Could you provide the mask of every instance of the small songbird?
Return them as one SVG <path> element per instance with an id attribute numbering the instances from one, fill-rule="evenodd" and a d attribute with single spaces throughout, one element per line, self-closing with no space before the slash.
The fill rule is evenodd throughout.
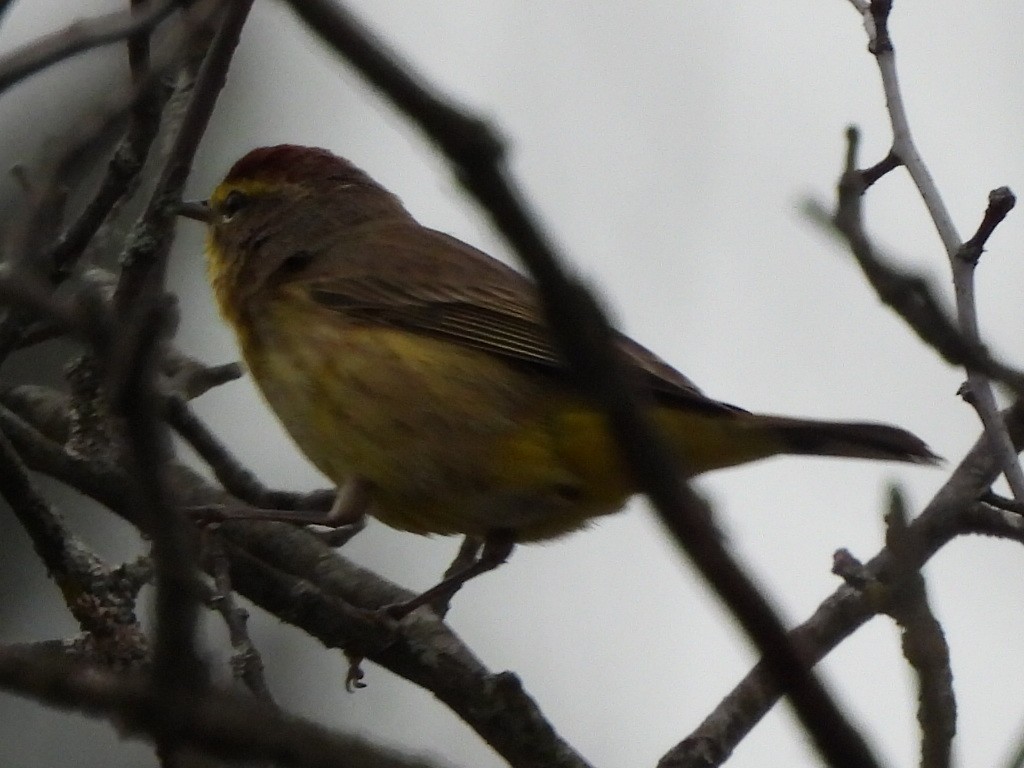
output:
<path id="1" fill-rule="evenodd" d="M 322 149 L 282 145 L 255 149 L 237 161 L 206 203 L 182 203 L 181 214 L 207 223 L 208 274 L 222 314 L 235 331 L 245 362 L 266 400 L 305 455 L 340 488 L 334 521 L 356 520 L 366 511 L 393 528 L 424 534 L 463 534 L 481 540 L 485 547 L 476 562 L 410 603 L 398 614 L 453 591 L 468 578 L 504 562 L 515 543 L 549 539 L 579 529 L 593 519 L 619 510 L 636 490 L 598 407 L 577 391 L 555 349 L 530 279 L 458 239 L 418 224 L 395 196 L 351 163 Z M 630 338 L 617 334 L 616 345 L 628 368 L 650 392 L 651 415 L 687 476 L 781 454 L 804 454 L 933 463 L 936 457 L 921 440 L 901 428 L 871 423 L 844 423 L 755 414 L 708 397 L 686 377 Z"/>

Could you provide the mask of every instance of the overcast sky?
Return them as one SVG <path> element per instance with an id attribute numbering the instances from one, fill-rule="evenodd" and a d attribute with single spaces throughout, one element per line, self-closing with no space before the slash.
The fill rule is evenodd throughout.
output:
<path id="1" fill-rule="evenodd" d="M 436 85 L 494 123 L 508 139 L 514 173 L 571 265 L 596 286 L 619 325 L 717 397 L 751 409 L 796 415 L 888 421 L 910 428 L 954 465 L 979 434 L 976 417 L 955 395 L 963 374 L 942 364 L 876 299 L 848 255 L 801 217 L 800 202 L 809 195 L 830 203 L 844 152 L 843 130 L 851 122 L 862 127 L 865 166 L 886 154 L 890 136 L 880 83 L 859 17 L 846 0 L 547 3 L 530 0 L 363 0 L 349 5 Z M 738 631 L 638 502 L 590 530 L 551 544 L 518 549 L 507 566 L 470 584 L 457 598 L 449 621 L 492 670 L 515 670 L 562 736 L 598 766 L 649 765 L 696 726 L 755 660 Z M 324 146 L 347 157 L 399 195 L 418 219 L 505 258 L 505 247 L 423 137 L 306 32 L 280 3 L 259 1 L 190 185 L 194 196 L 205 196 L 235 158 L 256 146 L 284 142 Z M 1015 0 L 897 3 L 891 26 L 914 135 L 964 238 L 974 232 L 993 186 L 1023 187 L 1024 6 Z M 945 471 L 853 461 L 782 459 L 706 476 L 697 484 L 715 503 L 722 527 L 790 622 L 802 621 L 839 583 L 829 572 L 833 550 L 844 546 L 865 560 L 880 548 L 886 482 L 899 481 L 917 511 L 948 475 Z M 958 756 L 966 767 L 998 765 L 1024 724 L 1022 552 L 1007 543 L 965 539 L 946 548 L 926 569 L 934 605 L 949 634 L 959 705 Z M 343 657 L 274 622 L 256 622 L 272 685 L 289 708 L 327 723 L 465 766 L 499 766 L 503 762 L 430 696 L 371 664 L 361 692 L 345 694 Z M 890 621 L 878 618 L 841 646 L 824 665 L 829 684 L 891 765 L 916 763 L 915 692 Z M 289 443 L 247 381 L 224 386 L 196 403 L 221 436 L 270 484 L 303 489 L 325 483 Z M 870 191 L 865 208 L 871 233 L 909 268 L 930 276 L 944 296 L 950 297 L 947 260 L 906 175 L 896 171 Z M 1022 216 L 1013 213 L 992 239 L 978 274 L 979 311 L 993 349 L 1020 365 L 1024 274 Z M 236 358 L 232 337 L 218 321 L 202 274 L 200 232 L 183 226 L 172 276 L 188 307 L 178 340 L 185 349 L 216 363 Z M 420 538 L 374 525 L 346 547 L 346 554 L 415 590 L 436 581 L 457 543 Z M 786 712 L 778 707 L 739 748 L 730 766 L 797 765 L 814 760 Z M 16 4 L 0 32 L 0 49 L 69 20 L 66 0 Z M 3 698 L 19 736 L 0 735 L 0 764 L 7 744 L 65 726 L 57 716 Z M 17 123 L 49 85 L 32 81 L 0 102 L 0 128 Z M 149 764 L 149 750 L 127 751 L 107 734 L 91 754 L 110 765 Z"/>

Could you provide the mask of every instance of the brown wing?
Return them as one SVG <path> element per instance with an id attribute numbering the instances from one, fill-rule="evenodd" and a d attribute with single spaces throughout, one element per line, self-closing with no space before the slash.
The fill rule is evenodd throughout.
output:
<path id="1" fill-rule="evenodd" d="M 359 321 L 421 333 L 496 355 L 514 364 L 525 365 L 555 376 L 565 376 L 565 366 L 554 349 L 530 280 L 500 262 L 450 236 L 415 225 L 418 237 L 403 237 L 392 229 L 365 233 L 328 269 L 318 267 L 297 278 L 306 285 L 315 301 Z M 618 345 L 631 364 L 642 373 L 657 398 L 677 406 L 707 411 L 737 413 L 743 410 L 707 397 L 691 381 L 641 345 L 618 333 Z"/>

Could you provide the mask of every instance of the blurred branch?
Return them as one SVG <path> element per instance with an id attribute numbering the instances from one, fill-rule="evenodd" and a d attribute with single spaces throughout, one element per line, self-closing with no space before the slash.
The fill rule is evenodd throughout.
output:
<path id="1" fill-rule="evenodd" d="M 33 485 L 28 475 L 27 470 L 14 448 L 4 434 L 0 431 L 0 494 L 7 503 L 31 539 L 35 550 L 51 577 L 62 583 L 81 569 L 80 565 L 92 566 L 96 561 L 74 538 Z"/>
<path id="2" fill-rule="evenodd" d="M 559 737 L 530 697 L 510 674 L 491 674 L 453 632 L 440 621 L 416 614 L 398 625 L 383 624 L 374 610 L 412 597 L 408 591 L 348 562 L 303 529 L 280 523 L 237 521 L 219 525 L 229 559 L 231 583 L 235 590 L 284 621 L 292 623 L 329 647 L 349 648 L 435 694 L 514 766 L 546 765 L 583 768 L 588 764 Z M 67 435 L 68 404 L 65 396 L 33 386 L 0 392 L 0 402 L 19 408 L 24 419 L 0 406 L 0 431 L 7 435 L 32 470 L 42 472 L 70 485 L 138 526 L 133 498 L 127 491 L 132 480 L 122 469 L 71 456 L 28 422 L 45 429 L 56 440 Z M 170 503 L 179 508 L 225 502 L 225 494 L 188 468 L 174 462 L 165 469 L 165 487 Z"/>
<path id="3" fill-rule="evenodd" d="M 13 0 L 0 0 L 0 24 L 3 21 L 6 14 L 10 9 L 13 4 Z"/>
<path id="4" fill-rule="evenodd" d="M 206 669 L 195 647 L 198 602 L 201 592 L 196 580 L 198 567 L 193 528 L 173 504 L 164 475 L 173 455 L 162 417 L 162 400 L 158 393 L 156 376 L 165 338 L 172 322 L 171 309 L 163 290 L 167 256 L 173 237 L 174 213 L 171 206 L 178 201 L 200 139 L 206 128 L 252 2 L 239 0 L 223 7 L 189 101 L 148 205 L 132 231 L 114 298 L 115 310 L 121 322 L 118 337 L 105 360 L 106 390 L 115 410 L 123 415 L 129 448 L 125 456 L 126 469 L 138 490 L 138 509 L 143 515 L 143 530 L 152 536 L 156 578 L 156 630 L 153 657 L 154 694 L 166 705 L 165 721 L 157 740 L 161 754 L 170 754 L 186 741 L 178 731 L 181 721 L 187 718 L 197 692 L 206 684 Z"/>
<path id="5" fill-rule="evenodd" d="M 309 768 L 429 768 L 432 764 L 423 759 L 406 757 L 351 736 L 343 736 L 299 718 L 285 716 L 265 704 L 243 696 L 211 688 L 197 693 L 189 709 L 170 718 L 167 704 L 145 676 L 116 674 L 101 666 L 76 663 L 51 650 L 0 649 L 0 687 L 54 707 L 67 708 L 115 722 L 119 731 L 154 740 L 171 727 L 176 741 L 199 749 L 208 754 L 232 760 L 271 761 L 276 765 Z"/>
<path id="6" fill-rule="evenodd" d="M 150 304 L 162 289 L 167 256 L 172 242 L 176 215 L 174 207 L 181 199 L 181 191 L 189 174 L 194 156 L 225 82 L 228 68 L 253 0 L 236 0 L 223 6 L 214 37 L 197 75 L 191 98 L 182 118 L 153 193 L 144 212 L 128 237 L 129 245 L 122 257 L 122 269 L 115 295 L 115 305 L 119 313 L 123 314 L 138 306 Z"/>
<path id="7" fill-rule="evenodd" d="M 862 578 L 889 583 L 894 572 L 918 571 L 929 558 L 956 536 L 967 534 L 995 536 L 1024 543 L 1024 517 L 976 502 L 1001 471 L 989 448 L 987 436 L 982 435 L 923 512 L 905 528 L 906 547 L 900 552 L 900 562 L 889 547 L 884 548 L 862 568 Z M 730 692 L 692 734 L 666 754 L 659 763 L 659 768 L 693 768 L 719 765 L 727 759 L 735 747 L 779 699 L 781 692 L 763 660 Z M 810 618 L 791 632 L 792 643 L 804 652 L 811 663 L 816 663 L 875 614 L 878 608 L 868 593 L 857 587 L 843 586 L 824 601 Z M 1024 404 L 1018 402 L 1002 414 L 1016 445 L 1024 445 Z"/>
<path id="8" fill-rule="evenodd" d="M 130 10 L 115 12 L 83 21 L 77 21 L 62 30 L 27 44 L 0 58 L 0 93 L 21 80 L 47 67 L 87 50 L 123 40 L 141 32 L 146 32 L 154 28 L 177 8 L 189 6 L 195 0 L 149 0 Z"/>
<path id="9" fill-rule="evenodd" d="M 200 10 L 187 13 L 184 34 L 172 35 L 160 46 L 156 60 L 145 74 L 133 68 L 134 84 L 127 96 L 117 97 L 75 128 L 65 139 L 66 149 L 48 161 L 38 175 L 44 181 L 32 185 L 28 192 L 29 210 L 5 238 L 6 269 L 18 268 L 18 284 L 13 291 L 0 289 L 10 303 L 20 308 L 10 308 L 0 323 L 0 361 L 21 344 L 32 310 L 46 318 L 46 304 L 53 310 L 55 299 L 35 300 L 35 307 L 26 307 L 17 290 L 30 288 L 34 296 L 45 297 L 51 291 L 45 280 L 60 283 L 141 170 L 159 125 L 160 116 L 170 94 L 161 79 L 174 67 L 189 69 L 188 51 L 208 20 L 208 1 Z M 121 125 L 125 115 L 129 116 L 128 129 L 110 160 L 106 174 L 93 198 L 71 226 L 54 243 L 67 195 Z M 105 343 L 84 318 L 67 316 L 64 330 L 76 332 L 92 343 Z M 47 248 L 50 256 L 44 264 L 39 258 Z M 37 280 L 40 285 L 28 286 L 29 280 Z M 133 65 L 141 66 L 138 52 Z"/>
<path id="10" fill-rule="evenodd" d="M 126 449 L 122 458 L 142 532 L 151 537 L 156 580 L 155 614 L 156 622 L 152 670 L 154 695 L 165 704 L 164 733 L 157 734 L 161 753 L 176 749 L 182 742 L 177 730 L 193 704 L 194 695 L 208 683 L 206 667 L 195 645 L 200 588 L 197 582 L 198 567 L 194 533 L 184 516 L 171 504 L 164 469 L 172 457 L 169 438 L 160 418 L 159 396 L 156 390 L 157 357 L 168 330 L 168 317 L 165 305 L 154 303 L 148 313 L 134 312 L 127 336 L 142 343 L 121 350 L 124 357 L 119 360 L 122 374 L 115 390 L 109 392 L 112 410 L 124 418 Z"/>
<path id="11" fill-rule="evenodd" d="M 1006 764 L 1006 768 L 1024 768 L 1024 733 L 1017 736 L 1017 742 L 1013 754 L 1007 762 Z"/>

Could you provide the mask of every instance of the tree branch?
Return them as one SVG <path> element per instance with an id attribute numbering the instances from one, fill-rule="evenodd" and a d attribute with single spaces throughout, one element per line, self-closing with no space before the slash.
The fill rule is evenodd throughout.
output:
<path id="1" fill-rule="evenodd" d="M 981 340 L 974 293 L 973 264 L 969 259 L 957 258 L 964 246 L 936 184 L 913 140 L 898 79 L 894 47 L 887 28 L 893 0 L 871 0 L 866 9 L 860 3 L 857 7 L 864 17 L 869 37 L 869 50 L 874 56 L 880 73 L 893 135 L 892 155 L 906 168 L 916 186 L 944 246 L 951 265 L 959 326 L 969 343 L 980 346 Z M 998 408 L 991 385 L 983 371 L 967 366 L 967 373 L 972 402 L 1003 463 L 1003 471 L 1015 497 L 1024 502 L 1024 473 L 998 416 Z"/>
<path id="2" fill-rule="evenodd" d="M 397 626 L 382 625 L 374 610 L 409 598 L 412 594 L 366 570 L 353 565 L 304 530 L 281 523 L 234 521 L 219 525 L 229 559 L 231 582 L 236 591 L 285 621 L 293 624 L 330 647 L 351 649 L 435 694 L 514 766 L 546 765 L 583 768 L 588 764 L 562 740 L 512 674 L 491 674 L 451 630 L 438 620 L 416 614 Z M 138 526 L 130 488 L 133 480 L 120 468 L 71 457 L 29 423 L 0 406 L 0 430 L 7 434 L 30 468 L 65 482 Z M 19 407 L 23 414 L 58 440 L 67 434 L 67 401 L 63 396 L 34 387 L 0 393 L 0 401 Z M 165 481 L 169 503 L 178 508 L 226 502 L 225 494 L 184 465 L 172 464 L 166 468 Z"/>
<path id="3" fill-rule="evenodd" d="M 430 768 L 428 761 L 405 757 L 351 736 L 343 736 L 299 718 L 285 716 L 273 708 L 247 697 L 213 689 L 197 692 L 188 710 L 173 719 L 175 742 L 194 747 L 210 755 L 235 760 L 265 762 L 298 768 Z M 144 676 L 118 675 L 101 666 L 75 663 L 53 652 L 0 648 L 0 687 L 57 708 L 69 709 L 114 721 L 120 731 L 158 741 L 168 729 L 168 703 Z"/>
<path id="4" fill-rule="evenodd" d="M 195 0 L 149 0 L 136 9 L 115 12 L 84 21 L 75 22 L 62 30 L 25 45 L 0 58 L 0 93 L 16 83 L 45 68 L 84 51 L 123 40 L 139 33 L 151 30 L 178 8 L 190 5 Z"/>
<path id="5" fill-rule="evenodd" d="M 938 550 L 959 534 L 975 534 L 1001 537 L 1024 543 L 1024 517 L 983 505 L 976 501 L 998 475 L 1001 468 L 990 450 L 986 436 L 982 435 L 922 513 L 907 526 L 906 537 L 913 545 L 908 547 L 898 568 L 917 570 Z M 659 768 L 693 768 L 721 765 L 735 747 L 771 708 L 781 694 L 763 660 L 726 696 L 693 733 L 667 753 L 659 763 Z M 826 599 L 809 619 L 791 631 L 792 643 L 802 650 L 810 664 L 816 663 L 875 614 L 877 608 L 861 589 L 844 585 Z M 896 566 L 894 552 L 884 547 L 862 570 L 864 578 L 888 582 Z M 1016 446 L 1024 445 L 1024 404 L 1018 402 L 1002 414 Z"/>

